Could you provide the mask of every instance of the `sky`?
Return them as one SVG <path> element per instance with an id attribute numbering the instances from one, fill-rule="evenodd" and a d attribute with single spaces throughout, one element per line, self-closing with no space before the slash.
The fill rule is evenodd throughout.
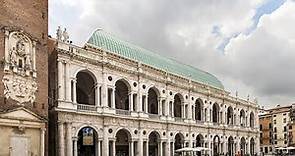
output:
<path id="1" fill-rule="evenodd" d="M 204 1 L 198 0 L 189 0 L 183 1 L 173 0 L 85 0 L 49 0 L 49 34 L 54 38 L 57 27 L 67 28 L 72 42 L 82 47 L 96 29 L 101 28 L 108 32 L 113 34 L 120 38 L 162 55 L 199 68 L 215 75 L 224 85 L 226 90 L 231 92 L 234 97 L 237 91 L 239 97 L 245 99 L 249 95 L 251 99 L 257 98 L 260 105 L 268 108 L 278 105 L 289 105 L 295 102 L 295 0 L 208 0 Z"/>

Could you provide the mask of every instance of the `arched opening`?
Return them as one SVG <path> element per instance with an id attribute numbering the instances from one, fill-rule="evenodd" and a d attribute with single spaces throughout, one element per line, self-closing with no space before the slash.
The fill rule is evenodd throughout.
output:
<path id="1" fill-rule="evenodd" d="M 218 156 L 220 152 L 219 150 L 220 144 L 220 139 L 218 135 L 216 135 L 213 139 L 213 156 Z"/>
<path id="2" fill-rule="evenodd" d="M 219 121 L 219 109 L 220 109 L 218 104 L 216 103 L 214 103 L 213 106 L 213 115 L 212 113 L 213 117 L 213 123 L 218 123 Z"/>
<path id="3" fill-rule="evenodd" d="M 160 155 L 160 152 L 158 148 L 159 146 L 160 141 L 159 138 L 160 140 L 160 135 L 156 132 L 154 131 L 150 133 L 149 136 L 149 140 L 148 144 L 149 148 L 148 147 L 149 151 L 149 156 L 156 156 Z"/>
<path id="4" fill-rule="evenodd" d="M 95 81 L 94 76 L 92 76 L 89 72 L 84 70 L 77 73 L 76 78 L 77 82 L 76 87 L 76 97 L 77 103 L 81 104 L 94 105 L 95 103 Z"/>
<path id="5" fill-rule="evenodd" d="M 254 113 L 252 111 L 250 114 L 250 127 L 253 128 L 254 128 Z"/>
<path id="6" fill-rule="evenodd" d="M 181 133 L 177 133 L 175 136 L 174 150 L 180 149 L 184 147 L 184 137 Z"/>
<path id="7" fill-rule="evenodd" d="M 240 112 L 240 125 L 241 127 L 245 127 L 246 123 L 244 122 L 246 121 L 245 118 L 245 111 L 242 109 Z"/>
<path id="8" fill-rule="evenodd" d="M 227 112 L 227 124 L 229 125 L 233 125 L 234 121 L 234 118 L 233 109 L 230 105 L 230 107 L 228 107 Z"/>
<path id="9" fill-rule="evenodd" d="M 204 139 L 202 135 L 200 134 L 198 134 L 196 138 L 196 143 L 195 147 L 203 147 L 204 141 Z M 196 152 L 197 156 L 201 156 L 202 152 L 200 151 L 198 151 Z"/>
<path id="10" fill-rule="evenodd" d="M 178 117 L 181 118 L 182 116 L 182 105 L 181 107 L 182 103 L 182 96 L 180 94 L 176 94 L 174 97 L 174 117 Z"/>
<path id="11" fill-rule="evenodd" d="M 231 135 L 228 139 L 228 155 L 230 156 L 234 156 L 235 152 L 234 151 L 234 140 L 232 136 Z"/>
<path id="12" fill-rule="evenodd" d="M 254 151 L 255 147 L 255 143 L 254 138 L 251 138 L 250 143 L 250 154 L 253 155 L 255 154 L 255 149 Z"/>
<path id="13" fill-rule="evenodd" d="M 148 91 L 148 113 L 153 114 L 158 114 L 158 95 L 155 89 L 156 88 L 150 88 Z"/>
<path id="14" fill-rule="evenodd" d="M 241 153 L 240 151 L 241 156 L 245 156 L 246 154 L 246 141 L 244 137 L 242 137 L 240 141 L 240 149 Z"/>
<path id="15" fill-rule="evenodd" d="M 128 87 L 126 82 L 122 80 L 118 80 L 115 84 L 115 107 L 116 109 L 129 110 L 129 87 Z"/>
<path id="16" fill-rule="evenodd" d="M 96 132 L 93 128 L 89 127 L 83 127 L 78 133 L 78 139 L 77 146 L 78 156 L 96 156 L 97 154 L 97 146 L 98 136 Z"/>
<path id="17" fill-rule="evenodd" d="M 195 120 L 202 121 L 202 114 L 203 108 L 203 104 L 201 99 L 197 99 L 195 103 Z"/>
<path id="18" fill-rule="evenodd" d="M 130 150 L 129 145 L 130 140 L 131 142 L 131 137 L 130 133 L 126 130 L 124 129 L 119 130 L 116 134 L 116 140 L 115 147 L 116 151 L 115 155 L 124 156 L 129 156 L 130 151 L 128 150 Z"/>

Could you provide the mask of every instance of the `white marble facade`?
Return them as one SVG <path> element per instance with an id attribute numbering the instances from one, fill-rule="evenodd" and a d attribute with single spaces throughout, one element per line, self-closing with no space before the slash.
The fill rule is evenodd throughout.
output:
<path id="1" fill-rule="evenodd" d="M 258 107 L 257 103 L 230 96 L 228 92 L 167 73 L 155 69 L 142 64 L 99 49 L 89 48 L 82 48 L 58 41 L 56 46 L 57 56 L 57 104 L 54 109 L 57 113 L 57 127 L 58 131 L 56 135 L 58 147 L 57 152 L 60 156 L 82 155 L 90 151 L 97 156 L 113 156 L 118 155 L 141 156 L 155 155 L 160 156 L 171 156 L 175 154 L 175 148 L 184 147 L 195 147 L 200 146 L 211 149 L 203 152 L 211 156 L 217 153 L 234 155 L 239 152 L 245 154 L 253 154 L 259 152 Z M 84 127 L 92 137 L 91 142 L 92 148 L 84 147 L 86 140 L 80 140 L 79 133 Z M 119 81 L 124 84 L 127 93 L 125 98 L 117 96 L 120 89 L 116 86 Z M 148 101 L 151 87 L 153 89 L 157 108 L 151 108 Z M 83 87 L 90 91 L 87 95 L 77 95 Z M 179 108 L 175 107 L 175 100 L 181 101 Z M 84 99 L 88 96 L 88 103 L 83 103 L 78 102 Z M 88 74 L 88 78 L 78 78 L 79 72 L 81 76 Z M 87 85 L 82 85 L 77 81 L 81 81 L 91 86 L 87 89 Z M 123 105 L 117 106 L 120 101 Z M 152 109 L 157 111 L 149 113 Z M 178 111 L 178 114 L 173 111 Z"/>

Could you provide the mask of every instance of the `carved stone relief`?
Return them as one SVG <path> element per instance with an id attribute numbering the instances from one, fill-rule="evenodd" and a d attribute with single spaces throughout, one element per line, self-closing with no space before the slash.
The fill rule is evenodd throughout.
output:
<path id="1" fill-rule="evenodd" d="M 21 104 L 22 103 L 29 102 L 33 103 L 35 100 L 35 94 L 37 90 L 37 84 L 35 80 L 36 76 L 35 55 L 35 42 L 33 41 L 22 32 L 14 31 L 11 32 L 7 30 L 5 32 L 5 60 L 4 75 L 2 81 L 4 84 L 4 94 L 7 99 L 10 98 L 17 101 Z"/>

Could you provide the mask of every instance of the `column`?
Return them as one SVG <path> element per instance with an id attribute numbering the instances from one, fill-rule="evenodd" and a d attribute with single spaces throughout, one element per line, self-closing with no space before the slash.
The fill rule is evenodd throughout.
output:
<path id="1" fill-rule="evenodd" d="M 142 87 L 138 87 L 137 101 L 137 108 L 138 108 L 137 112 L 143 112 L 142 103 L 142 96 L 141 89 L 140 88 Z M 139 84 L 138 82 L 138 86 L 141 86 Z"/>
<path id="2" fill-rule="evenodd" d="M 134 141 L 132 139 L 129 143 L 129 150 L 130 148 L 129 154 L 130 152 L 129 156 L 134 156 Z"/>
<path id="3" fill-rule="evenodd" d="M 102 86 L 101 91 L 102 92 L 101 95 L 102 100 L 101 98 L 102 105 L 103 107 L 107 107 L 108 106 L 107 95 L 107 86 L 105 80 L 106 82 L 105 78 L 106 80 L 106 73 L 104 72 L 102 72 Z"/>
<path id="4" fill-rule="evenodd" d="M 158 156 L 162 156 L 163 153 L 162 148 L 162 141 L 159 141 L 158 144 Z"/>
<path id="5" fill-rule="evenodd" d="M 171 110 L 171 117 L 174 117 L 174 101 L 172 101 Z"/>
<path id="6" fill-rule="evenodd" d="M 136 153 L 139 153 L 135 156 L 143 156 L 143 143 L 142 134 L 141 133 L 143 132 L 140 132 L 139 140 L 137 144 L 137 148 L 138 152 Z"/>
<path id="7" fill-rule="evenodd" d="M 112 90 L 112 94 L 111 105 L 113 109 L 117 108 L 115 106 L 115 85 Z"/>
<path id="8" fill-rule="evenodd" d="M 4 45 L 5 51 L 5 57 L 4 55 L 5 59 L 5 63 L 8 63 L 9 61 L 9 41 L 8 43 L 9 39 L 9 31 L 7 30 L 5 30 L 5 47 Z"/>
<path id="9" fill-rule="evenodd" d="M 66 92 L 65 90 L 66 96 L 66 101 L 69 101 L 67 102 L 71 101 L 71 82 L 69 76 L 70 74 L 69 69 L 70 71 L 70 66 L 69 62 L 66 62 L 65 67 L 65 88 Z"/>
<path id="10" fill-rule="evenodd" d="M 166 107 L 165 112 L 165 116 L 169 116 L 170 104 L 168 99 L 166 99 L 165 102 Z M 170 145 L 169 144 L 169 146 L 170 146 Z"/>
<path id="11" fill-rule="evenodd" d="M 223 149 L 223 153 L 226 154 L 227 152 L 227 144 L 225 140 L 224 142 Z"/>
<path id="12" fill-rule="evenodd" d="M 170 156 L 170 139 L 168 139 L 166 143 L 165 150 L 165 152 L 166 156 Z"/>
<path id="13" fill-rule="evenodd" d="M 135 110 L 133 108 L 133 93 L 131 93 L 133 92 L 129 93 L 129 107 L 130 111 L 131 111 Z"/>
<path id="14" fill-rule="evenodd" d="M 173 140 L 172 145 L 172 151 L 171 155 L 174 156 L 175 151 L 174 147 L 175 149 L 175 142 Z"/>
<path id="15" fill-rule="evenodd" d="M 163 98 L 159 98 L 158 101 L 158 115 L 161 115 L 162 117 L 162 100 L 161 99 Z"/>
<path id="16" fill-rule="evenodd" d="M 193 111 L 192 113 L 193 110 L 192 105 L 189 101 L 188 106 L 188 113 L 187 111 L 188 115 L 188 119 L 191 120 L 193 117 Z"/>
<path id="17" fill-rule="evenodd" d="M 74 77 L 72 81 L 73 83 L 73 89 L 72 87 L 73 91 L 72 89 L 73 94 L 71 95 L 73 95 L 72 100 L 73 98 L 73 103 L 77 103 L 76 99 L 77 97 L 76 93 L 76 89 L 77 79 L 75 78 Z"/>
<path id="18" fill-rule="evenodd" d="M 63 122 L 60 122 L 59 120 L 58 124 L 58 128 L 59 140 L 58 138 L 59 142 L 59 153 L 58 151 L 59 155 L 60 156 L 64 156 L 65 155 L 64 146 L 64 133 L 63 126 Z"/>
<path id="19" fill-rule="evenodd" d="M 145 113 L 148 113 L 148 95 L 146 95 L 145 102 Z"/>
<path id="20" fill-rule="evenodd" d="M 72 128 L 72 125 L 69 121 L 67 124 L 67 132 L 66 136 L 67 148 L 66 146 L 67 152 L 67 156 L 72 156 L 73 155 L 72 144 L 72 130 L 71 132 Z"/>
<path id="21" fill-rule="evenodd" d="M 181 118 L 185 118 L 185 112 L 186 114 L 185 109 L 185 103 L 181 103 Z"/>
<path id="22" fill-rule="evenodd" d="M 72 138 L 73 142 L 73 146 L 74 150 L 73 154 L 74 156 L 78 156 L 78 148 L 77 150 L 78 146 L 77 144 L 78 138 L 76 137 L 74 137 Z"/>
<path id="23" fill-rule="evenodd" d="M 40 156 L 44 156 L 45 154 L 44 155 L 45 151 L 45 133 L 46 129 L 45 128 L 41 128 L 40 131 L 41 131 L 40 142 Z"/>
<path id="24" fill-rule="evenodd" d="M 116 156 L 116 149 L 115 144 L 115 140 L 113 140 L 112 143 L 112 153 L 113 155 L 111 156 Z"/>
<path id="25" fill-rule="evenodd" d="M 248 139 L 248 141 L 246 142 L 248 142 L 246 147 L 246 151 L 248 151 L 245 153 L 250 154 L 250 139 Z"/>
<path id="26" fill-rule="evenodd" d="M 64 75 L 63 70 L 63 65 L 62 60 L 58 59 L 57 62 L 58 60 L 58 100 L 64 100 L 64 93 L 63 78 L 63 73 Z"/>
<path id="27" fill-rule="evenodd" d="M 149 156 L 149 145 L 147 140 L 146 143 L 146 148 L 145 146 L 146 150 L 146 155 L 144 156 Z"/>
<path id="28" fill-rule="evenodd" d="M 103 149 L 102 152 L 102 156 L 109 156 L 109 144 L 108 135 L 108 131 L 107 127 L 104 127 L 103 134 L 102 149 Z"/>
<path id="29" fill-rule="evenodd" d="M 95 104 L 97 107 L 100 106 L 100 92 L 99 87 L 101 87 L 97 84 L 96 83 L 95 90 Z"/>
<path id="30" fill-rule="evenodd" d="M 98 138 L 97 145 L 97 154 L 98 152 L 97 156 L 101 156 L 101 142 Z"/>

